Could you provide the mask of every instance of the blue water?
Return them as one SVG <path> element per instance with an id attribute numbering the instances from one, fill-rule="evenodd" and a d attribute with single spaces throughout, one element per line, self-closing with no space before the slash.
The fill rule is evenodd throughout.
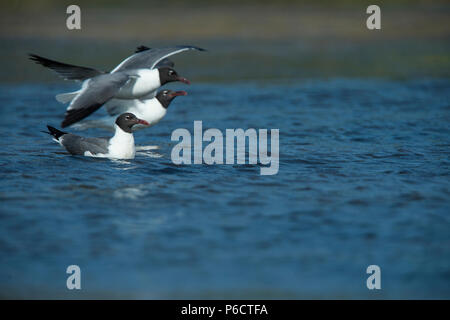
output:
<path id="1" fill-rule="evenodd" d="M 189 95 L 175 100 L 160 125 L 135 133 L 136 145 L 160 148 L 138 153 L 135 159 L 123 162 L 70 156 L 47 135 L 41 132 L 47 123 L 59 126 L 64 110 L 53 98 L 55 94 L 74 88 L 66 85 L 4 85 L 0 87 L 1 118 L 0 165 L 0 296 L 5 297 L 48 298 L 439 298 L 450 298 L 450 184 L 449 180 L 450 150 L 450 81 L 437 79 L 400 81 L 335 79 L 281 83 L 244 82 L 209 85 L 196 83 L 187 88 Z M 203 129 L 212 128 L 278 128 L 280 132 L 280 166 L 278 175 L 261 177 L 259 165 L 173 165 L 170 158 L 172 131 L 179 127 L 193 131 L 193 120 L 203 120 Z M 66 267 L 73 264 L 79 265 L 82 271 L 82 291 L 66 290 Z M 373 264 L 381 267 L 381 290 L 368 291 L 366 267 Z M 85 135 L 102 136 L 110 134 L 99 129 L 78 132 Z M 93 118 L 105 115 L 100 111 Z"/>

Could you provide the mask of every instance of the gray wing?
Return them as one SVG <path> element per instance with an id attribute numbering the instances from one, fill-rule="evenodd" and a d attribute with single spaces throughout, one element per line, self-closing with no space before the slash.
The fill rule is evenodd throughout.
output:
<path id="1" fill-rule="evenodd" d="M 43 66 L 51 69 L 57 73 L 61 77 L 68 80 L 78 80 L 82 81 L 99 75 L 104 74 L 104 72 L 91 68 L 73 65 L 68 64 L 52 60 L 33 54 L 29 54 L 30 59 Z"/>
<path id="2" fill-rule="evenodd" d="M 111 73 L 125 70 L 146 68 L 153 69 L 160 61 L 173 55 L 181 52 L 191 50 L 205 51 L 207 50 L 194 46 L 180 45 L 180 46 L 160 48 L 155 48 L 143 50 L 132 55 L 119 64 Z"/>
<path id="3" fill-rule="evenodd" d="M 93 155 L 100 154 L 108 154 L 109 139 L 99 138 L 87 138 L 72 134 L 64 134 L 61 139 L 61 144 L 65 147 L 67 151 L 74 155 L 85 155 L 85 152 L 89 152 Z"/>
<path id="4" fill-rule="evenodd" d="M 167 58 L 165 58 L 161 60 L 155 65 L 155 68 L 168 67 L 173 68 L 175 66 L 174 62 Z"/>
<path id="5" fill-rule="evenodd" d="M 112 74 L 104 74 L 85 81 L 81 90 L 75 97 L 70 104 L 66 112 L 65 117 L 61 125 L 62 127 L 66 127 L 83 119 L 100 108 L 103 104 L 113 97 L 122 86 L 125 85 L 131 76 L 120 72 Z"/>
<path id="6" fill-rule="evenodd" d="M 175 64 L 170 59 L 166 58 L 165 58 L 161 60 L 155 65 L 155 68 L 165 67 L 169 67 L 173 68 Z M 152 48 L 141 45 L 142 46 L 137 47 L 135 53 L 138 53 L 144 51 L 149 50 Z"/>

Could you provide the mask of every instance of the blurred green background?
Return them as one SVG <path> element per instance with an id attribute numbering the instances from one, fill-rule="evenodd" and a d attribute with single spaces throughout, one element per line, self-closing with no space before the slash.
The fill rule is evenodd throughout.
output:
<path id="1" fill-rule="evenodd" d="M 179 44 L 191 44 L 208 48 L 208 54 L 184 54 L 174 58 L 178 72 L 188 75 L 194 81 L 283 81 L 293 79 L 355 77 L 364 78 L 385 77 L 399 79 L 423 77 L 448 77 L 450 68 L 450 1 L 375 1 L 381 8 L 382 30 L 367 30 L 366 25 L 366 8 L 374 1 L 295 1 L 291 0 L 237 1 L 116 1 L 59 1 L 53 0 L 1 1 L 0 51 L 2 72 L 0 82 L 11 83 L 58 82 L 56 76 L 27 60 L 26 53 L 34 53 L 65 62 L 110 70 L 133 51 L 135 47 L 142 44 L 152 47 Z M 77 4 L 82 8 L 81 30 L 67 30 L 66 25 L 66 7 L 71 4 Z"/>

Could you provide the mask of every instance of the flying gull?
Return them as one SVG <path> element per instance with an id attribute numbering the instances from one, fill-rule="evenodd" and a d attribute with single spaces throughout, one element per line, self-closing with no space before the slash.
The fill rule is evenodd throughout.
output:
<path id="1" fill-rule="evenodd" d="M 81 89 L 74 92 L 60 94 L 56 97 L 59 102 L 66 103 L 70 102 L 61 125 L 64 128 L 85 118 L 97 110 L 108 101 L 114 98 L 119 99 L 136 99 L 143 98 L 148 99 L 155 95 L 158 88 L 168 82 L 179 81 L 189 84 L 188 80 L 178 75 L 172 67 L 173 63 L 167 58 L 173 55 L 185 51 L 192 50 L 205 51 L 205 49 L 193 46 L 181 45 L 180 46 L 159 48 L 138 47 L 135 53 L 123 61 L 109 73 L 90 68 L 67 64 L 30 54 L 30 59 L 55 71 L 65 79 L 83 81 Z"/>

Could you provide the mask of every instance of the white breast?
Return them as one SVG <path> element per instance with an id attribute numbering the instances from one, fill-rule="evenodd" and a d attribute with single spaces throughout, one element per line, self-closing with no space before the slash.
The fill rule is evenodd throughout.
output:
<path id="1" fill-rule="evenodd" d="M 152 126 L 159 122 L 167 113 L 167 109 L 162 106 L 157 99 L 150 99 L 146 100 L 135 100 L 134 106 L 126 111 L 132 113 L 137 117 L 146 121 Z M 133 126 L 133 131 L 134 131 L 148 127 L 149 126 L 138 125 Z"/>
<path id="2" fill-rule="evenodd" d="M 123 159 L 133 159 L 135 156 L 135 149 L 134 138 L 132 133 L 128 133 L 119 128 L 116 124 L 115 126 L 116 131 L 114 136 L 110 139 L 110 143 L 108 149 L 108 153 L 107 158 Z"/>
<path id="3" fill-rule="evenodd" d="M 114 97 L 121 99 L 132 99 L 139 98 L 152 92 L 159 88 L 161 86 L 158 69 L 148 70 L 150 69 L 141 69 L 136 72 L 136 77 L 131 78 L 128 83 L 123 86 Z"/>

